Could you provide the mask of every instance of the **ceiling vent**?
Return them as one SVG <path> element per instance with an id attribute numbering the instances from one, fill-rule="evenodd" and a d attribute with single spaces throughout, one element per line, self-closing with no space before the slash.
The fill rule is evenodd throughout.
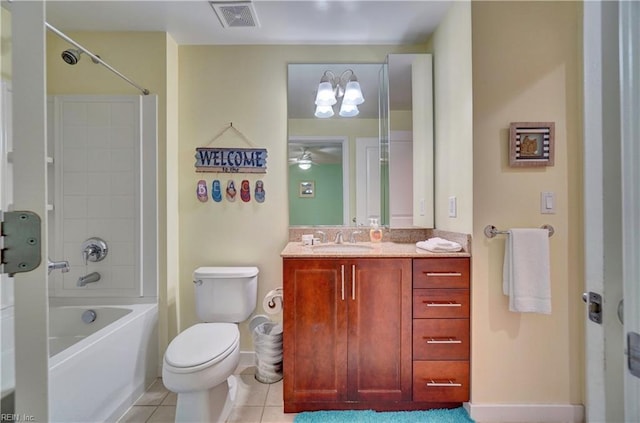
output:
<path id="1" fill-rule="evenodd" d="M 254 6 L 251 1 L 209 1 L 224 28 L 259 27 L 259 23 L 257 17 Z"/>

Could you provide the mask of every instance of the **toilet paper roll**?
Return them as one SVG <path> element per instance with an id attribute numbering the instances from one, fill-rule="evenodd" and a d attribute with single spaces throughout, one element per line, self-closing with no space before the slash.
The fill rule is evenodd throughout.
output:
<path id="1" fill-rule="evenodd" d="M 268 292 L 263 300 L 263 308 L 267 314 L 276 314 L 281 312 L 283 304 L 282 292 L 282 288 L 278 288 Z"/>

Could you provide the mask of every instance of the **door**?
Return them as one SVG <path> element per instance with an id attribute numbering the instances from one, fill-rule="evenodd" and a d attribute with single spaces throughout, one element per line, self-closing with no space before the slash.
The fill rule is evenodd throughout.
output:
<path id="1" fill-rule="evenodd" d="M 291 403 L 318 402 L 337 402 L 346 400 L 347 333 L 345 265 L 338 260 L 325 260 L 285 259 L 283 263 L 284 319 L 283 359 L 285 412 L 298 412 Z"/>
<path id="2" fill-rule="evenodd" d="M 348 380 L 349 400 L 362 402 L 403 401 L 411 401 L 412 381 L 411 377 L 412 355 L 411 335 L 412 285 L 412 259 L 381 259 L 359 259 L 349 262 L 347 279 L 348 327 Z"/>
<path id="3" fill-rule="evenodd" d="M 379 138 L 356 138 L 356 226 L 369 226 L 371 218 L 380 219 L 380 163 Z"/>
<path id="4" fill-rule="evenodd" d="M 41 219 L 40 244 L 41 261 L 39 267 L 29 272 L 16 274 L 14 278 L 15 354 L 15 406 L 12 411 L 16 416 L 29 421 L 48 421 L 48 322 L 47 225 L 46 121 L 45 13 L 44 2 L 35 1 L 31 2 L 3 2 L 3 6 L 9 7 L 12 32 L 10 45 L 12 68 L 8 70 L 12 92 L 11 112 L 13 119 L 9 122 L 2 122 L 3 131 L 12 128 L 12 139 L 7 141 L 9 159 L 13 180 L 13 200 L 7 207 L 13 211 L 26 210 L 36 213 Z M 3 278 L 2 284 L 10 282 Z"/>
<path id="5" fill-rule="evenodd" d="M 588 320 L 585 310 L 585 328 L 586 422 L 618 421 L 640 422 L 640 413 L 637 399 L 640 395 L 639 380 L 630 373 L 627 340 L 628 334 L 640 330 L 638 307 L 640 293 L 639 284 L 638 257 L 640 253 L 639 216 L 640 195 L 638 188 L 640 153 L 637 146 L 638 123 L 634 117 L 639 113 L 638 81 L 632 81 L 640 72 L 637 22 L 640 16 L 636 2 L 584 2 L 584 127 L 585 151 L 584 161 L 585 259 L 585 291 L 603 295 L 602 324 Z M 618 306 L 624 297 L 625 307 L 624 326 L 618 317 Z"/>
<path id="6" fill-rule="evenodd" d="M 622 202 L 622 220 L 624 303 L 624 313 L 625 369 L 624 376 L 625 420 L 631 422 L 640 422 L 640 345 L 640 282 L 640 199 L 640 146 L 638 142 L 638 133 L 640 133 L 640 122 L 637 118 L 640 114 L 640 29 L 640 4 L 636 2 L 621 2 L 619 11 L 621 72 L 620 90 L 621 96 Z"/>
<path id="7" fill-rule="evenodd" d="M 413 226 L 413 136 L 411 131 L 390 131 L 389 154 L 389 226 L 403 228 Z"/>

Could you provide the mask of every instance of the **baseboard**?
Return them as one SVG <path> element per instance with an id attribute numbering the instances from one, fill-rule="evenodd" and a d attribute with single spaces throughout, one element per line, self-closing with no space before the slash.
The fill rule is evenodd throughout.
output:
<path id="1" fill-rule="evenodd" d="M 584 406 L 571 404 L 484 404 L 464 403 L 463 405 L 471 418 L 479 423 L 508 422 L 523 422 L 568 423 L 579 423 L 584 421 Z"/>

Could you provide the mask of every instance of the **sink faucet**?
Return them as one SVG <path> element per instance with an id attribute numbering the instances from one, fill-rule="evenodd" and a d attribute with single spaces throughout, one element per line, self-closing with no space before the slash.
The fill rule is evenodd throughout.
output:
<path id="1" fill-rule="evenodd" d="M 80 276 L 77 282 L 77 286 L 79 287 L 83 287 L 90 283 L 94 283 L 99 281 L 101 277 L 101 275 L 95 271 L 84 276 Z"/>
<path id="2" fill-rule="evenodd" d="M 349 238 L 349 242 L 351 243 L 355 243 L 357 242 L 356 238 L 356 234 L 357 235 L 362 233 L 362 231 L 354 231 L 350 233 Z"/>
<path id="3" fill-rule="evenodd" d="M 343 235 L 342 231 L 338 231 L 336 234 L 335 241 L 333 241 L 337 244 L 342 244 L 344 240 L 343 239 Z"/>
<path id="4" fill-rule="evenodd" d="M 321 244 L 322 243 L 326 243 L 327 241 L 327 236 L 325 232 L 321 231 L 317 231 L 314 233 L 320 235 Z"/>

